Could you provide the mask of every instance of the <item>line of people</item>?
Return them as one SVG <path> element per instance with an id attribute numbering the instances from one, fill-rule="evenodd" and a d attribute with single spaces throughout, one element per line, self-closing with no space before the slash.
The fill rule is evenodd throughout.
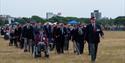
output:
<path id="1" fill-rule="evenodd" d="M 37 57 L 41 57 L 41 51 L 43 51 L 45 52 L 45 56 L 48 57 L 49 57 L 50 50 L 54 50 L 55 47 L 57 53 L 59 54 L 63 54 L 64 52 L 69 50 L 69 40 L 73 40 L 72 41 L 74 45 L 74 53 L 81 54 L 83 54 L 85 41 L 87 41 L 88 45 L 89 54 L 91 57 L 92 62 L 95 62 L 97 53 L 98 44 L 100 41 L 100 35 L 102 38 L 104 34 L 100 26 L 101 25 L 96 24 L 96 20 L 93 16 L 91 19 L 90 17 L 90 24 L 86 25 L 88 26 L 82 25 L 80 25 L 70 26 L 66 24 L 60 23 L 61 24 L 52 25 L 46 24 L 46 25 L 39 23 L 35 23 L 27 22 L 26 24 L 20 25 L 22 24 L 14 25 L 10 25 L 9 28 L 10 41 L 9 45 L 12 46 L 14 43 L 14 46 L 19 47 L 22 49 L 24 49 L 24 52 L 31 52 L 36 55 L 34 56 Z M 3 33 L 2 28 L 1 29 L 1 33 Z"/>

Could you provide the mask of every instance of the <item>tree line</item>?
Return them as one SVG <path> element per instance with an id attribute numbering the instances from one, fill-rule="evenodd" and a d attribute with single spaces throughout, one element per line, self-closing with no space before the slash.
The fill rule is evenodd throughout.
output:
<path id="1" fill-rule="evenodd" d="M 50 22 L 54 23 L 52 22 L 60 22 L 58 23 L 62 22 L 60 23 L 66 23 L 71 20 L 75 20 L 80 23 L 87 24 L 89 23 L 89 18 L 85 18 L 71 17 L 67 17 L 59 16 L 55 16 L 51 18 L 47 19 L 34 15 L 35 16 L 29 17 L 31 18 L 25 17 L 19 18 L 15 18 L 13 22 L 19 22 L 17 23 L 23 24 L 27 22 L 28 21 L 36 22 L 41 23 Z M 103 26 L 103 27 L 110 26 L 115 26 L 113 25 L 118 26 L 125 26 L 125 16 L 120 16 L 113 19 L 111 18 L 103 18 L 99 20 L 97 20 L 97 23 Z M 8 20 L 0 18 L 0 25 L 4 25 L 8 23 Z"/>

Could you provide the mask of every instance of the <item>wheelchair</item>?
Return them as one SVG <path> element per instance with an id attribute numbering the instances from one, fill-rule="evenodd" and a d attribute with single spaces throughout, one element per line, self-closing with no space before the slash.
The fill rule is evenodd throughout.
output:
<path id="1" fill-rule="evenodd" d="M 41 57 L 41 52 L 44 52 L 46 58 L 49 58 L 49 47 L 46 43 L 45 45 L 45 42 L 40 42 L 36 44 L 33 46 L 33 56 L 34 58 Z"/>
<path id="2" fill-rule="evenodd" d="M 10 36 L 8 32 L 5 32 L 4 37 L 5 40 L 9 40 L 9 36 Z"/>

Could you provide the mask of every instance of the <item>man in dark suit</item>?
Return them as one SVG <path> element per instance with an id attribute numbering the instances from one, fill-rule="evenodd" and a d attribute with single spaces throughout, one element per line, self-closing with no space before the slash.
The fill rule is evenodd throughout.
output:
<path id="1" fill-rule="evenodd" d="M 77 54 L 83 54 L 84 44 L 85 31 L 85 30 L 82 25 L 78 25 L 76 29 L 73 31 L 75 31 L 74 36 L 75 41 L 76 43 L 75 42 L 76 46 L 76 50 Z"/>
<path id="2" fill-rule="evenodd" d="M 15 37 L 15 41 L 16 47 L 18 47 L 18 43 L 19 35 L 19 30 L 17 26 L 15 28 L 15 33 L 14 31 Z"/>
<path id="3" fill-rule="evenodd" d="M 100 41 L 100 35 L 102 38 L 104 34 L 100 26 L 101 25 L 96 24 L 96 20 L 93 16 L 90 20 L 91 23 L 87 25 L 86 30 L 86 39 L 88 43 L 89 47 L 89 52 L 91 56 L 91 61 L 94 62 L 95 62 L 97 53 L 98 44 Z"/>
<path id="4" fill-rule="evenodd" d="M 57 53 L 60 53 L 59 48 L 59 44 L 58 46 L 59 42 L 59 34 L 58 29 L 59 31 L 59 26 L 57 25 L 56 24 L 53 28 L 53 38 L 55 42 L 56 49 Z"/>
<path id="5" fill-rule="evenodd" d="M 55 29 L 56 33 L 56 39 L 55 37 L 56 41 L 56 45 L 57 53 L 59 54 L 64 53 L 64 43 L 65 35 L 66 29 L 65 31 L 64 26 L 65 25 L 61 24 L 58 26 L 57 27 L 56 31 Z"/>
<path id="6" fill-rule="evenodd" d="M 84 44 L 85 40 L 84 42 L 85 33 L 85 29 L 83 25 L 80 25 L 78 29 L 77 30 L 77 41 L 79 45 L 78 50 L 79 48 L 79 53 L 82 54 L 83 54 L 84 48 Z"/>
<path id="7" fill-rule="evenodd" d="M 71 34 L 70 32 L 72 43 L 73 41 L 73 45 L 74 53 L 76 53 L 76 41 L 75 43 L 76 39 L 76 34 L 77 36 L 76 32 L 77 26 L 73 26 L 75 27 L 71 29 Z"/>
<path id="8" fill-rule="evenodd" d="M 52 41 L 52 26 L 48 24 L 44 26 L 44 29 L 47 35 L 47 37 L 50 44 Z"/>
<path id="9" fill-rule="evenodd" d="M 30 53 L 30 50 L 32 43 L 34 39 L 34 30 L 31 24 L 29 23 L 27 23 L 23 28 L 22 32 L 22 36 L 24 39 L 24 52 L 25 52 L 29 51 Z"/>
<path id="10" fill-rule="evenodd" d="M 64 42 L 64 50 L 67 51 L 68 51 L 69 47 L 70 34 L 70 30 L 69 25 L 65 25 L 64 31 L 65 29 L 66 33 L 65 31 L 65 35 L 64 39 L 65 37 Z"/>
<path id="11" fill-rule="evenodd" d="M 19 36 L 18 39 L 20 48 L 23 49 L 24 44 L 22 40 L 20 39 L 22 39 L 21 36 L 22 31 L 22 27 L 19 23 L 18 28 L 18 32 Z"/>
<path id="12" fill-rule="evenodd" d="M 31 49 L 32 51 L 33 53 L 33 48 L 32 44 L 33 46 L 34 36 L 34 31 L 32 23 L 31 25 L 30 23 L 28 27 L 27 25 L 27 36 L 28 48 L 29 53 Z"/>
<path id="13" fill-rule="evenodd" d="M 60 40 L 61 42 L 60 37 L 60 26 L 58 25 L 54 28 L 54 32 L 53 35 L 54 33 L 54 38 L 56 46 L 56 50 L 59 55 L 61 52 L 61 48 L 60 50 L 61 44 Z"/>
<path id="14" fill-rule="evenodd" d="M 63 53 L 64 53 L 64 49 L 65 41 L 65 37 L 67 33 L 66 32 L 66 27 L 65 29 L 64 24 L 62 24 L 60 25 L 59 34 L 60 34 L 59 37 L 60 41 L 59 39 L 60 45 L 60 52 Z"/>
<path id="15" fill-rule="evenodd" d="M 11 27 L 10 30 L 10 41 L 9 46 L 13 46 L 11 45 L 15 44 L 13 45 L 17 47 L 16 39 L 15 38 L 15 34 L 14 27 Z"/>

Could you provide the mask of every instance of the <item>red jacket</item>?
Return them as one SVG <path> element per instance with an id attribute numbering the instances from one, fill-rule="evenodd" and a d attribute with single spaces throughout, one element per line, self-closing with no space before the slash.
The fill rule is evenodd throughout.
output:
<path id="1" fill-rule="evenodd" d="M 37 35 L 36 33 L 34 40 L 35 38 L 35 43 L 44 42 L 46 43 L 44 44 L 48 44 L 48 38 L 45 36 L 43 36 L 38 33 Z"/>

